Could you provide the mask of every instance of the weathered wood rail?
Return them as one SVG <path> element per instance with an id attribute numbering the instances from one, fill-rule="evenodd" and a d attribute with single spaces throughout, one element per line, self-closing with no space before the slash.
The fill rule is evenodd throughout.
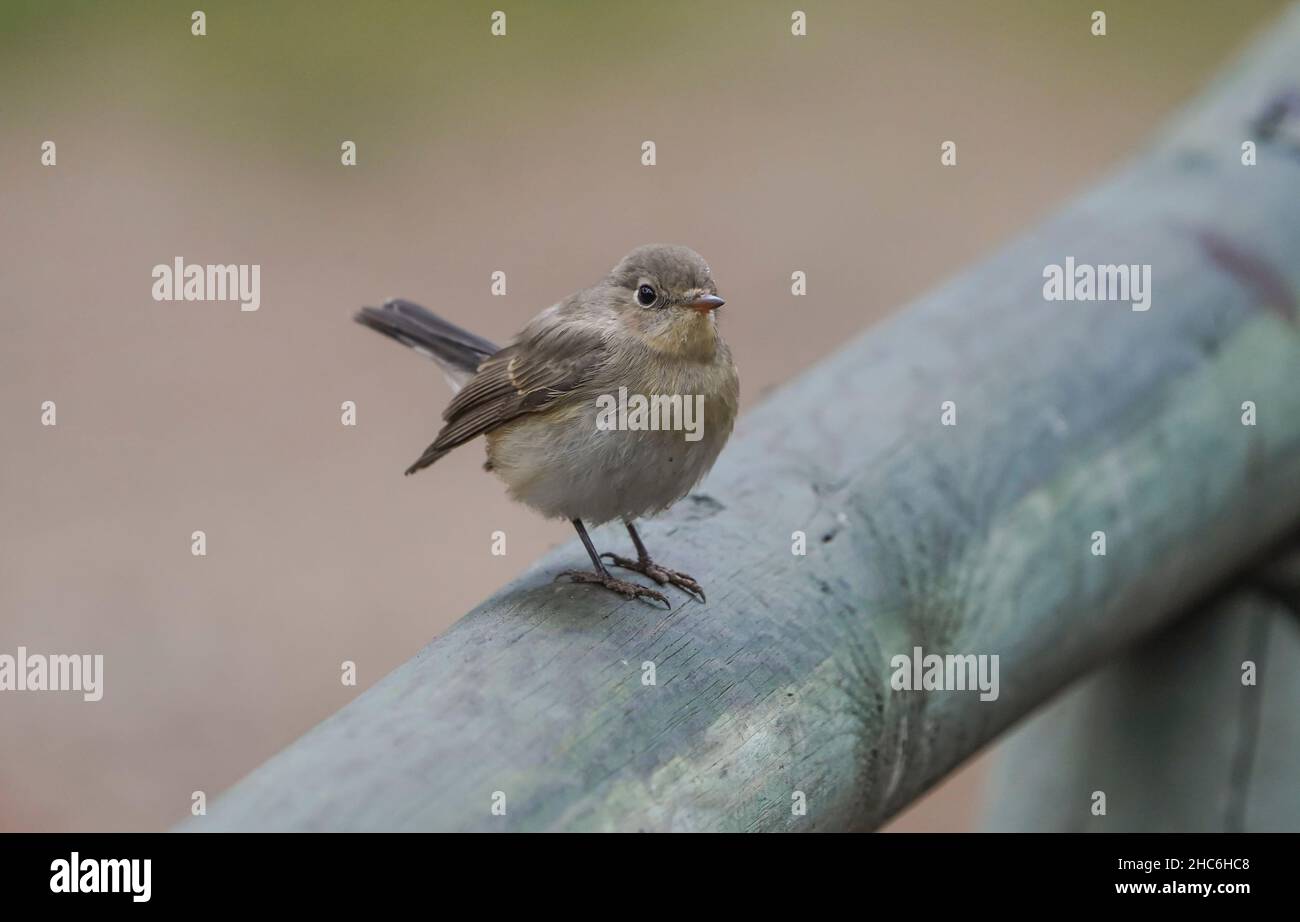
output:
<path id="1" fill-rule="evenodd" d="M 1289 94 L 1300 88 L 1300 13 L 1292 11 L 1144 155 L 1015 243 L 860 338 L 749 412 L 703 490 L 645 529 L 647 543 L 709 587 L 707 605 L 681 600 L 671 613 L 551 579 L 561 569 L 587 565 L 576 542 L 548 556 L 391 674 L 242 781 L 184 828 L 202 830 L 825 830 L 873 828 L 1067 684 L 1154 632 L 1261 555 L 1300 519 L 1300 258 L 1300 152 Z M 1086 264 L 1151 264 L 1154 296 L 1145 313 L 1114 302 L 1045 302 L 1042 270 L 1069 257 Z M 927 652 L 999 655 L 1000 697 L 986 702 L 973 692 L 891 691 L 891 658 L 918 645 Z M 1241 164 L 1241 143 L 1258 142 L 1258 166 Z M 601 548 L 624 547 L 616 527 L 596 536 Z M 958 425 L 940 425 L 940 405 L 954 400 Z M 807 555 L 792 554 L 792 532 L 807 532 Z M 1242 425 L 1242 402 L 1257 406 L 1258 425 Z M 1106 556 L 1091 553 L 1095 531 L 1106 532 Z M 656 685 L 643 685 L 643 663 L 655 664 Z"/>
<path id="2" fill-rule="evenodd" d="M 1300 542 L 1182 621 L 1086 677 L 1014 732 L 999 753 L 985 828 L 991 831 L 1210 832 L 1296 832 L 1300 827 L 1300 588 Z M 1095 791 L 1106 795 L 1105 814 L 1094 813 Z"/>

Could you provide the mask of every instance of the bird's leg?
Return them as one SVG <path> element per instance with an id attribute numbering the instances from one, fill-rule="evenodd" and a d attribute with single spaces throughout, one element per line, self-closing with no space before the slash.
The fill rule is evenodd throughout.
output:
<path id="1" fill-rule="evenodd" d="M 636 549 L 638 557 L 635 561 L 607 552 L 601 557 L 609 557 L 613 565 L 647 575 L 661 585 L 671 584 L 686 591 L 699 596 L 700 601 L 705 601 L 705 594 L 699 583 L 689 575 L 657 564 L 652 560 L 634 525 L 627 521 L 626 526 Z"/>
<path id="2" fill-rule="evenodd" d="M 567 577 L 575 582 L 597 584 L 628 598 L 645 597 L 663 602 L 671 610 L 671 603 L 663 594 L 633 582 L 617 579 L 610 574 L 602 562 L 581 520 L 575 517 L 571 520 L 581 539 L 595 567 L 594 572 L 573 570 L 561 572 L 556 578 Z"/>

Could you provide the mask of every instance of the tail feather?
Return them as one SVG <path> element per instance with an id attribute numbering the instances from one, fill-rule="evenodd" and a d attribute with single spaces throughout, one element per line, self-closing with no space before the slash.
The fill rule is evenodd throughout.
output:
<path id="1" fill-rule="evenodd" d="M 421 306 L 402 299 L 390 299 L 380 308 L 364 307 L 354 316 L 356 321 L 413 349 L 432 358 L 443 369 L 455 391 L 473 375 L 482 361 L 499 351 L 499 347 L 489 341 L 449 323 Z"/>
<path id="2" fill-rule="evenodd" d="M 356 321 L 433 359 L 442 370 L 453 390 L 458 391 L 475 373 L 484 360 L 500 350 L 496 345 L 456 326 L 418 305 L 401 299 L 389 299 L 381 308 L 363 307 L 355 316 Z M 408 475 L 432 464 L 451 448 L 442 448 L 435 451 L 431 445 L 407 471 Z"/>

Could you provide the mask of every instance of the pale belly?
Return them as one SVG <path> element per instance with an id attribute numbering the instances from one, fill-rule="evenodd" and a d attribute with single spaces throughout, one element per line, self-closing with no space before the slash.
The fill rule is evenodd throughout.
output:
<path id="1" fill-rule="evenodd" d="M 629 520 L 661 511 L 685 495 L 709 471 L 730 434 L 734 420 L 731 412 L 705 414 L 698 440 L 690 441 L 681 430 L 639 431 L 598 428 L 595 402 L 557 414 L 524 417 L 487 434 L 487 451 L 492 470 L 506 483 L 512 497 L 549 517 L 578 518 L 593 525 L 616 519 Z"/>

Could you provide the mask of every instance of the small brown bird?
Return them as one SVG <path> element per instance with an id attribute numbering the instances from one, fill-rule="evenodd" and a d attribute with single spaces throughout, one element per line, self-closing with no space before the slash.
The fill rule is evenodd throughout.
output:
<path id="1" fill-rule="evenodd" d="M 630 252 L 603 280 L 542 311 L 503 349 L 442 319 L 416 304 L 398 299 L 359 311 L 357 321 L 435 359 L 456 394 L 442 415 L 446 424 L 406 474 L 426 468 L 452 449 L 480 435 L 486 436 L 487 468 L 504 480 L 512 497 L 547 516 L 571 520 L 590 556 L 595 570 L 562 572 L 574 581 L 597 584 L 630 598 L 647 597 L 669 604 L 663 593 L 610 575 L 601 559 L 704 597 L 702 587 L 691 576 L 653 562 L 635 527 L 634 520 L 666 509 L 689 492 L 711 468 L 732 430 L 738 406 L 738 376 L 729 349 L 718 333 L 716 312 L 723 304 L 704 258 L 687 247 L 649 244 Z M 596 525 L 618 518 L 625 523 L 636 551 L 636 560 L 596 551 L 583 521 Z"/>

